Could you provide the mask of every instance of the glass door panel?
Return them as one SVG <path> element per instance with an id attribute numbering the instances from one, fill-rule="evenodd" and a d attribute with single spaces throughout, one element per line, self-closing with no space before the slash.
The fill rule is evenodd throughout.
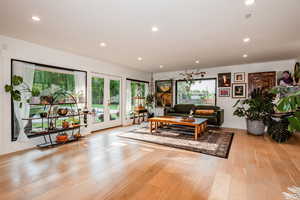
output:
<path id="1" fill-rule="evenodd" d="M 120 80 L 112 80 L 112 78 L 109 82 L 110 87 L 109 110 L 109 119 L 112 121 L 121 119 L 120 118 Z"/>
<path id="2" fill-rule="evenodd" d="M 94 114 L 93 117 L 93 122 L 95 123 L 99 123 L 104 122 L 104 78 L 96 77 L 92 77 L 92 110 Z"/>

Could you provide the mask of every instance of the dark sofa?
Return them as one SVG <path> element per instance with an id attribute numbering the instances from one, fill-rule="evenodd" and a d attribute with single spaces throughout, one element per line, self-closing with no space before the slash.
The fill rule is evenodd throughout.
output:
<path id="1" fill-rule="evenodd" d="M 193 104 L 177 104 L 172 108 L 166 108 L 164 114 L 168 116 L 177 116 L 188 117 L 189 115 L 191 110 L 193 110 L 193 116 L 197 118 L 204 118 L 208 119 L 208 125 L 219 126 L 223 125 L 224 119 L 224 110 L 217 106 L 204 106 L 206 105 L 197 106 Z M 206 111 L 210 113 L 205 113 Z"/>

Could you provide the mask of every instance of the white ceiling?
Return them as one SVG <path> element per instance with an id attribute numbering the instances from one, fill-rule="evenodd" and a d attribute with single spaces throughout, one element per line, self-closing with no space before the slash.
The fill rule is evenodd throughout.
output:
<path id="1" fill-rule="evenodd" d="M 0 34 L 25 40 L 51 47 L 102 60 L 120 64 L 145 71 L 167 71 L 190 68 L 203 68 L 236 64 L 293 58 L 300 56 L 300 0 L 256 0 L 256 5 L 249 7 L 245 6 L 244 0 L 44 0 L 40 1 L 34 0 L 0 0 Z M 42 19 L 38 23 L 31 20 L 32 15 L 37 15 Z M 247 36 L 251 38 L 250 44 L 244 44 L 242 40 Z M 151 32 L 151 28 L 154 24 L 159 28 L 159 32 Z M 100 41 L 107 43 L 107 47 L 103 48 L 99 46 Z M 252 13 L 252 18 L 245 19 L 246 13 Z M 246 59 L 241 57 L 245 52 L 250 56 Z M 138 61 L 136 57 L 142 57 L 144 61 Z M 195 60 L 199 60 L 200 64 L 195 64 Z M 159 65 L 165 65 L 161 70 Z"/>

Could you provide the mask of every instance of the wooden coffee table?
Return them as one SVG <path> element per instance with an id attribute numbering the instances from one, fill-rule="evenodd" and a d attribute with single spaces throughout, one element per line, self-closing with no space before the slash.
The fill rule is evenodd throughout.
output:
<path id="1" fill-rule="evenodd" d="M 150 132 L 151 134 L 154 129 L 156 132 L 159 126 L 159 125 L 168 124 L 174 124 L 179 125 L 190 126 L 195 127 L 195 133 L 194 131 L 195 140 L 197 140 L 198 135 L 202 134 L 207 128 L 207 119 L 201 118 L 193 118 L 196 120 L 192 122 L 183 121 L 183 118 L 181 117 L 167 116 L 163 116 L 161 117 L 155 117 L 148 119 L 150 127 Z"/>

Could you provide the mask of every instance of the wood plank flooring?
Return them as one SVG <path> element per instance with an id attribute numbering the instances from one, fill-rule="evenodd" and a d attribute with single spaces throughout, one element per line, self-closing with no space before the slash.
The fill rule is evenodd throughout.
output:
<path id="1" fill-rule="evenodd" d="M 287 191 L 287 187 L 294 186 L 300 186 L 300 135 L 296 134 L 287 144 L 278 144 L 270 140 L 268 136 L 260 137 L 247 135 L 244 131 L 226 129 L 226 131 L 233 131 L 235 134 L 228 159 L 224 159 L 197 153 L 160 146 L 117 137 L 118 133 L 127 130 L 131 127 L 121 127 L 100 132 L 83 139 L 79 142 L 44 150 L 36 149 L 17 153 L 0 157 L 0 200 L 42 200 L 91 199 L 118 200 L 122 199 L 143 200 L 153 199 L 170 200 L 249 200 L 283 200 L 281 193 Z"/>

